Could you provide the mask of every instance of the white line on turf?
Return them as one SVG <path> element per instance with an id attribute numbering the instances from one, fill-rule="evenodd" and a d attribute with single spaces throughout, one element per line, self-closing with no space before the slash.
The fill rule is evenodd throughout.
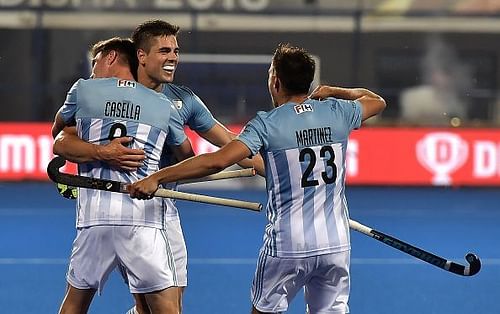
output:
<path id="1" fill-rule="evenodd" d="M 426 263 L 416 259 L 396 258 L 351 258 L 351 265 L 401 265 L 424 264 Z M 54 265 L 67 264 L 69 259 L 64 258 L 0 258 L 0 265 Z M 256 259 L 250 258 L 189 258 L 188 263 L 196 265 L 253 265 L 256 263 Z M 482 265 L 500 265 L 500 258 L 481 258 Z M 455 258 L 454 261 L 462 261 L 464 258 Z"/>

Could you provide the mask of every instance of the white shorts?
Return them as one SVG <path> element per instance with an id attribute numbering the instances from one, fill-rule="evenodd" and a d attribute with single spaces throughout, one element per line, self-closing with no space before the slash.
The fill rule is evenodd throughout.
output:
<path id="1" fill-rule="evenodd" d="M 174 263 L 174 267 L 172 268 L 173 282 L 173 286 L 180 287 L 187 287 L 187 250 L 180 221 L 180 219 L 174 217 L 166 220 L 166 228 L 165 232 L 168 246 L 168 250 L 173 255 Z M 120 266 L 119 270 L 126 284 L 128 284 L 128 277 L 124 268 Z"/>
<path id="2" fill-rule="evenodd" d="M 141 226 L 94 226 L 78 229 L 76 238 L 74 242 L 67 277 L 67 282 L 77 289 L 97 289 L 100 294 L 108 277 L 115 267 L 121 265 L 126 275 L 131 293 L 147 293 L 162 290 L 174 285 L 174 277 L 172 269 L 174 267 L 173 254 L 169 250 L 164 230 Z"/>
<path id="3" fill-rule="evenodd" d="M 171 218 L 166 220 L 166 233 L 170 249 L 173 255 L 175 264 L 174 273 L 174 285 L 180 287 L 187 287 L 187 250 L 180 221 L 180 218 L 174 219 Z"/>
<path id="4" fill-rule="evenodd" d="M 349 312 L 348 301 L 350 286 L 349 266 L 350 262 L 350 251 L 328 254 L 304 258 L 279 258 L 260 253 L 251 291 L 252 304 L 258 311 L 278 313 L 286 311 L 291 301 L 300 289 L 304 286 L 305 301 L 307 305 L 307 313 L 328 313 L 343 314 Z"/>

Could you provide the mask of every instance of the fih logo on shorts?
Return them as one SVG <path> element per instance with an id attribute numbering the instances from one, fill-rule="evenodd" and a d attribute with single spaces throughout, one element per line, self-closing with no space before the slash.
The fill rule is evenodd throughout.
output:
<path id="1" fill-rule="evenodd" d="M 423 138 L 417 142 L 416 147 L 417 158 L 421 165 L 435 174 L 431 182 L 435 185 L 450 185 L 452 181 L 450 175 L 452 173 L 461 167 L 466 162 L 468 155 L 468 143 L 456 134 L 448 132 L 434 132 L 428 134 Z"/>

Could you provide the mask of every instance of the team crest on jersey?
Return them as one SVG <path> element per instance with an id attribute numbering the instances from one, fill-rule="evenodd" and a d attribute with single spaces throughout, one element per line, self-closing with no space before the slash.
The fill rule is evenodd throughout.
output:
<path id="1" fill-rule="evenodd" d="M 183 104 L 182 100 L 178 99 L 176 99 L 172 100 L 172 101 L 176 109 L 179 110 L 182 108 Z"/>
<path id="2" fill-rule="evenodd" d="M 136 82 L 127 80 L 118 80 L 117 85 L 117 87 L 134 88 L 136 88 Z"/>
<path id="3" fill-rule="evenodd" d="M 311 104 L 303 103 L 302 104 L 298 104 L 294 106 L 294 111 L 295 109 L 296 114 L 300 114 L 306 112 L 312 112 L 313 110 L 313 108 Z"/>

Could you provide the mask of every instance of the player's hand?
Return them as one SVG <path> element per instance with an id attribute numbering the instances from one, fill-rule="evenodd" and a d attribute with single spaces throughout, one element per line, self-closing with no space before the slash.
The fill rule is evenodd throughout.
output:
<path id="1" fill-rule="evenodd" d="M 129 185 L 128 188 L 131 197 L 139 199 L 151 199 L 158 188 L 159 182 L 151 176 L 145 178 L 135 182 L 135 183 Z"/>
<path id="2" fill-rule="evenodd" d="M 333 97 L 335 94 L 335 87 L 324 85 L 318 85 L 309 96 L 309 98 L 314 99 L 322 100 L 328 97 Z"/>
<path id="3" fill-rule="evenodd" d="M 98 154 L 100 157 L 99 159 L 107 163 L 114 168 L 129 171 L 135 171 L 142 166 L 146 156 L 144 151 L 140 149 L 134 149 L 126 147 L 133 139 L 132 137 L 121 137 L 113 139 L 109 144 L 98 146 Z"/>

